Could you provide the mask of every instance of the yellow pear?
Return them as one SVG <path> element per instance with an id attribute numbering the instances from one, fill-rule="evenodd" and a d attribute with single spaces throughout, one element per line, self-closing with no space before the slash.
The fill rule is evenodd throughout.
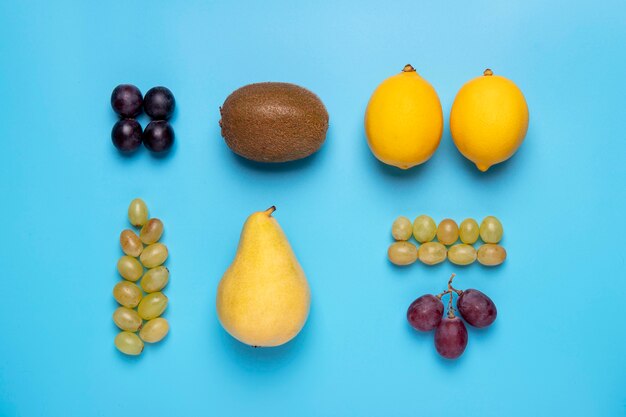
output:
<path id="1" fill-rule="evenodd" d="M 254 213 L 248 217 L 241 233 L 239 245 L 234 260 L 223 276 L 218 286 L 216 303 L 218 317 L 222 325 L 228 333 L 241 342 L 252 346 L 269 347 L 278 346 L 288 342 L 298 334 L 306 322 L 310 306 L 310 291 L 306 277 L 282 229 L 272 214 L 276 210 L 273 205 L 269 210 Z"/>

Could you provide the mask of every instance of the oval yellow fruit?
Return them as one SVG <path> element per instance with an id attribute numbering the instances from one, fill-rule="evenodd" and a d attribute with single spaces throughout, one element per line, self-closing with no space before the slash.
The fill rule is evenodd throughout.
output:
<path id="1" fill-rule="evenodd" d="M 493 165 L 509 159 L 518 149 L 527 133 L 529 114 L 526 101 L 520 89 L 510 80 L 505 77 L 494 75 L 491 69 L 486 69 L 484 75 L 471 80 L 460 89 L 453 103 L 450 116 L 450 123 L 451 133 L 455 144 L 461 153 L 468 159 L 475 163 L 479 170 L 485 171 Z"/>
<path id="2" fill-rule="evenodd" d="M 403 169 L 407 169 L 425 162 L 432 156 L 439 145 L 443 129 L 443 114 L 441 104 L 438 96 L 432 85 L 420 76 L 411 65 L 406 65 L 402 72 L 386 79 L 375 90 L 371 97 L 366 110 L 365 121 L 365 130 L 369 146 L 373 154 L 383 163 Z"/>

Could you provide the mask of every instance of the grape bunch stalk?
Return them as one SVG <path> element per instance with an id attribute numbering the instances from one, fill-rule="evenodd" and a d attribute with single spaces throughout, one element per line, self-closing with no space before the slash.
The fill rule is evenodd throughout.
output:
<path id="1" fill-rule="evenodd" d="M 455 359 L 462 355 L 468 343 L 468 332 L 463 319 L 470 325 L 477 328 L 487 327 L 495 321 L 497 314 L 496 306 L 490 298 L 479 290 L 474 289 L 460 290 L 451 285 L 456 274 L 452 274 L 448 282 L 448 288 L 437 295 L 429 294 L 423 295 L 412 302 L 407 311 L 407 320 L 414 329 L 425 332 L 435 330 L 434 340 L 437 352 L 446 359 Z M 447 295 L 449 296 L 447 317 L 443 317 L 444 309 L 442 298 Z M 453 305 L 454 293 L 458 296 L 455 309 Z M 457 311 L 461 317 L 456 316 L 455 311 Z"/>

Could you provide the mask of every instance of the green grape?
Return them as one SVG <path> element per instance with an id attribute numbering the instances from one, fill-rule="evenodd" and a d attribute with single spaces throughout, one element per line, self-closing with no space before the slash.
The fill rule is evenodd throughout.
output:
<path id="1" fill-rule="evenodd" d="M 426 215 L 420 215 L 414 220 L 413 225 L 413 234 L 416 240 L 421 243 L 432 241 L 435 236 L 437 231 L 437 227 L 435 221 L 430 217 Z"/>
<path id="2" fill-rule="evenodd" d="M 411 264 L 415 262 L 417 258 L 417 247 L 413 243 L 404 241 L 399 241 L 391 244 L 388 249 L 388 258 L 393 264 L 403 266 Z"/>
<path id="3" fill-rule="evenodd" d="M 152 218 L 146 222 L 143 226 L 140 231 L 140 238 L 143 243 L 148 244 L 152 244 L 158 241 L 162 234 L 164 229 L 163 224 L 158 218 Z"/>
<path id="4" fill-rule="evenodd" d="M 158 342 L 164 338 L 168 334 L 169 330 L 169 326 L 168 321 L 164 318 L 158 317 L 147 322 L 140 331 L 139 335 L 143 341 L 150 343 L 154 343 Z"/>
<path id="5" fill-rule="evenodd" d="M 168 256 L 168 249 L 164 244 L 160 243 L 154 243 L 144 248 L 143 252 L 140 256 L 141 263 L 148 268 L 153 268 L 158 266 L 164 263 Z"/>
<path id="6" fill-rule="evenodd" d="M 134 333 L 126 331 L 122 331 L 116 336 L 114 341 L 115 345 L 119 351 L 125 354 L 130 355 L 139 355 L 143 351 L 144 345 L 143 341 Z"/>
<path id="7" fill-rule="evenodd" d="M 468 244 L 472 244 L 476 242 L 479 236 L 479 226 L 477 222 L 471 218 L 463 220 L 459 227 L 459 235 L 462 242 Z"/>
<path id="8" fill-rule="evenodd" d="M 486 216 L 483 220 L 480 226 L 480 236 L 482 240 L 486 243 L 498 243 L 502 239 L 503 233 L 503 228 L 501 223 L 496 217 L 492 216 Z"/>
<path id="9" fill-rule="evenodd" d="M 143 245 L 140 239 L 134 231 L 127 229 L 121 232 L 120 237 L 120 244 L 122 249 L 125 254 L 134 257 L 138 257 L 143 250 Z"/>
<path id="10" fill-rule="evenodd" d="M 128 217 L 131 224 L 137 227 L 145 224 L 148 219 L 148 210 L 147 206 L 144 201 L 136 197 L 130 204 L 128 210 Z"/>
<path id="11" fill-rule="evenodd" d="M 118 261 L 117 266 L 118 271 L 122 277 L 130 281 L 136 281 L 142 276 L 143 272 L 143 267 L 139 261 L 135 258 L 127 255 L 121 257 Z"/>
<path id="12" fill-rule="evenodd" d="M 412 235 L 413 231 L 413 227 L 410 220 L 404 216 L 400 216 L 392 223 L 392 235 L 395 240 L 400 241 L 405 241 L 409 240 Z"/>
<path id="13" fill-rule="evenodd" d="M 476 250 L 473 246 L 466 244 L 457 244 L 450 247 L 447 254 L 449 261 L 457 265 L 468 265 L 472 263 L 476 260 L 477 256 Z"/>
<path id="14" fill-rule="evenodd" d="M 119 281 L 114 287 L 113 291 L 113 295 L 116 301 L 120 304 L 125 307 L 132 308 L 136 307 L 142 299 L 142 292 L 140 288 L 135 284 L 131 282 L 125 281 Z"/>
<path id="15" fill-rule="evenodd" d="M 150 320 L 159 316 L 164 312 L 167 307 L 168 302 L 168 298 L 161 292 L 155 292 L 146 295 L 141 301 L 138 307 L 138 312 L 141 317 L 146 320 Z"/>
<path id="16" fill-rule="evenodd" d="M 420 261 L 428 265 L 432 265 L 437 264 L 443 262 L 446 258 L 447 251 L 446 247 L 442 244 L 438 242 L 426 242 L 419 247 L 418 254 Z"/>
<path id="17" fill-rule="evenodd" d="M 117 308 L 113 314 L 113 320 L 118 327 L 123 330 L 128 331 L 135 332 L 142 327 L 143 322 L 137 311 L 123 306 Z"/>
<path id="18" fill-rule="evenodd" d="M 488 244 L 490 243 L 480 246 L 477 252 L 477 258 L 479 262 L 483 265 L 488 266 L 494 266 L 499 265 L 505 261 L 507 255 L 505 250 L 502 246 L 495 244 Z"/>
<path id="19" fill-rule="evenodd" d="M 155 268 L 148 270 L 141 280 L 141 287 L 146 293 L 150 293 L 160 291 L 166 286 L 169 280 L 169 270 L 164 266 L 160 266 Z"/>
<path id="20" fill-rule="evenodd" d="M 457 241 L 459 234 L 459 230 L 457 225 L 455 221 L 451 219 L 443 219 L 439 224 L 437 228 L 437 233 L 436 235 L 439 242 L 445 245 L 450 245 Z"/>

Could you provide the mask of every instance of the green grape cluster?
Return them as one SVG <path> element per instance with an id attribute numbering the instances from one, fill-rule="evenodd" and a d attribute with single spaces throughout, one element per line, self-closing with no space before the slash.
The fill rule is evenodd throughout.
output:
<path id="1" fill-rule="evenodd" d="M 117 261 L 117 269 L 123 279 L 114 286 L 113 293 L 114 299 L 121 305 L 113 312 L 113 321 L 121 330 L 115 338 L 114 343 L 118 350 L 128 355 L 138 355 L 143 352 L 144 342 L 154 343 L 163 339 L 169 333 L 169 322 L 164 318 L 160 317 L 168 306 L 168 298 L 162 291 L 169 281 L 169 269 L 163 265 L 169 256 L 167 247 L 162 243 L 158 242 L 163 233 L 164 227 L 162 221 L 156 218 L 149 219 L 147 205 L 140 199 L 133 199 L 128 209 L 128 217 L 131 224 L 141 229 L 138 236 L 134 230 L 126 229 L 120 235 L 120 244 L 124 255 Z M 140 280 L 139 285 L 134 283 Z"/>
<path id="2" fill-rule="evenodd" d="M 486 266 L 494 266 L 502 264 L 505 260 L 507 255 L 506 250 L 498 244 L 501 240 L 503 235 L 503 227 L 500 221 L 494 216 L 488 216 L 483 219 L 480 225 L 472 218 L 464 219 L 459 226 L 453 219 L 444 219 L 438 225 L 429 215 L 419 215 L 412 223 L 407 217 L 401 216 L 392 223 L 392 236 L 396 241 L 388 247 L 388 258 L 393 264 L 402 266 L 409 265 L 419 260 L 423 263 L 429 265 L 439 264 L 447 259 L 457 265 L 468 265 L 477 261 Z M 473 245 L 480 239 L 484 242 L 477 250 Z M 419 243 L 419 247 L 409 241 L 412 236 Z"/>

